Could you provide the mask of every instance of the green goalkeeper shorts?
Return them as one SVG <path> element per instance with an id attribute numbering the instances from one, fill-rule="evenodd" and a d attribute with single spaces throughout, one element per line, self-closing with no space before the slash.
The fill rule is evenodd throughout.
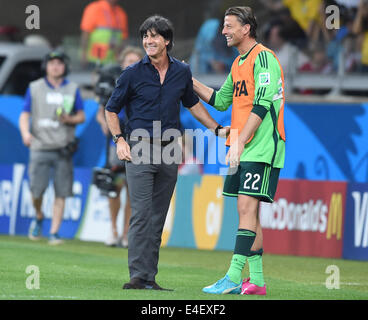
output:
<path id="1" fill-rule="evenodd" d="M 242 194 L 258 198 L 261 201 L 270 202 L 274 202 L 274 197 L 277 187 L 279 177 L 280 169 L 272 167 L 268 164 L 260 162 L 240 162 L 239 168 L 230 168 L 224 184 L 223 195 L 228 196 L 236 197 L 240 194 Z"/>

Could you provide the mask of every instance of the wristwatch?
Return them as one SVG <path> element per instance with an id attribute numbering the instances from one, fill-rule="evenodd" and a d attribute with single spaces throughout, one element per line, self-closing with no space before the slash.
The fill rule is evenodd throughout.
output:
<path id="1" fill-rule="evenodd" d="M 218 125 L 215 129 L 215 135 L 218 136 L 218 131 L 221 129 L 223 129 L 223 126 L 222 125 Z"/>
<path id="2" fill-rule="evenodd" d="M 122 134 L 116 134 L 118 135 L 113 135 L 112 138 L 114 143 L 116 144 L 117 143 L 119 138 L 125 136 Z"/>

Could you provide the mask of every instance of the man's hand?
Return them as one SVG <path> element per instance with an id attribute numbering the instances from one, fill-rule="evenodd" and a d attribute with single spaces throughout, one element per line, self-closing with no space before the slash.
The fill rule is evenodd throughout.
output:
<path id="1" fill-rule="evenodd" d="M 67 125 L 77 125 L 84 122 L 85 120 L 85 114 L 83 110 L 80 110 L 76 113 L 72 115 L 63 112 L 58 116 L 60 122 Z"/>
<path id="2" fill-rule="evenodd" d="M 230 128 L 232 127 L 228 126 L 227 126 L 223 127 L 224 128 L 218 130 L 218 136 L 222 138 L 227 138 L 230 133 Z"/>
<path id="3" fill-rule="evenodd" d="M 72 116 L 68 115 L 70 114 L 62 113 L 59 117 L 60 122 L 62 122 L 64 124 L 72 124 L 72 118 L 73 120 Z"/>
<path id="4" fill-rule="evenodd" d="M 125 160 L 130 161 L 132 160 L 130 151 L 130 147 L 126 141 L 122 138 L 119 138 L 117 142 L 117 152 L 116 150 L 117 155 L 120 160 Z"/>
<path id="5" fill-rule="evenodd" d="M 262 122 L 262 118 L 261 118 L 255 113 L 251 112 L 248 119 L 239 136 L 235 139 L 234 143 L 230 142 L 231 146 L 225 158 L 226 164 L 230 163 L 230 167 L 237 167 L 240 162 L 240 157 L 245 147 L 246 143 L 248 143 Z"/>
<path id="6" fill-rule="evenodd" d="M 22 139 L 25 146 L 29 147 L 33 138 L 32 134 L 30 132 L 26 132 L 22 135 Z"/>
<path id="7" fill-rule="evenodd" d="M 231 146 L 226 156 L 225 161 L 226 165 L 230 164 L 230 167 L 237 167 L 240 163 L 240 157 L 244 149 L 244 144 L 243 144 L 237 139 Z"/>

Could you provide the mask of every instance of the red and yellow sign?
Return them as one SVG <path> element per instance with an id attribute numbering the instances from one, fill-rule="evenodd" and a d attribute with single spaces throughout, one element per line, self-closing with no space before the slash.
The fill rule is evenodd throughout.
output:
<path id="1" fill-rule="evenodd" d="M 274 203 L 270 204 L 262 203 L 260 211 L 260 220 L 263 228 L 264 250 L 269 253 L 310 256 L 342 258 L 344 212 L 346 197 L 346 190 L 347 184 L 343 182 L 297 180 L 280 180 L 277 191 Z"/>

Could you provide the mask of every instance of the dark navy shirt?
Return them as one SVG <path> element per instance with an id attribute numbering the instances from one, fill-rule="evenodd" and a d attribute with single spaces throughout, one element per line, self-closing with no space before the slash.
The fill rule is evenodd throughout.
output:
<path id="1" fill-rule="evenodd" d="M 190 108 L 199 102 L 199 99 L 193 91 L 192 75 L 189 66 L 176 59 L 169 56 L 169 66 L 163 83 L 161 86 L 159 72 L 151 63 L 149 57 L 145 56 L 142 60 L 130 66 L 124 70 L 117 81 L 116 86 L 105 108 L 109 111 L 119 114 L 122 108 L 126 107 L 127 122 L 126 129 L 126 134 L 130 135 L 134 129 L 144 129 L 148 131 L 151 137 L 153 137 L 153 121 L 161 121 L 161 134 L 168 129 L 180 129 L 180 101 L 184 107 Z"/>

